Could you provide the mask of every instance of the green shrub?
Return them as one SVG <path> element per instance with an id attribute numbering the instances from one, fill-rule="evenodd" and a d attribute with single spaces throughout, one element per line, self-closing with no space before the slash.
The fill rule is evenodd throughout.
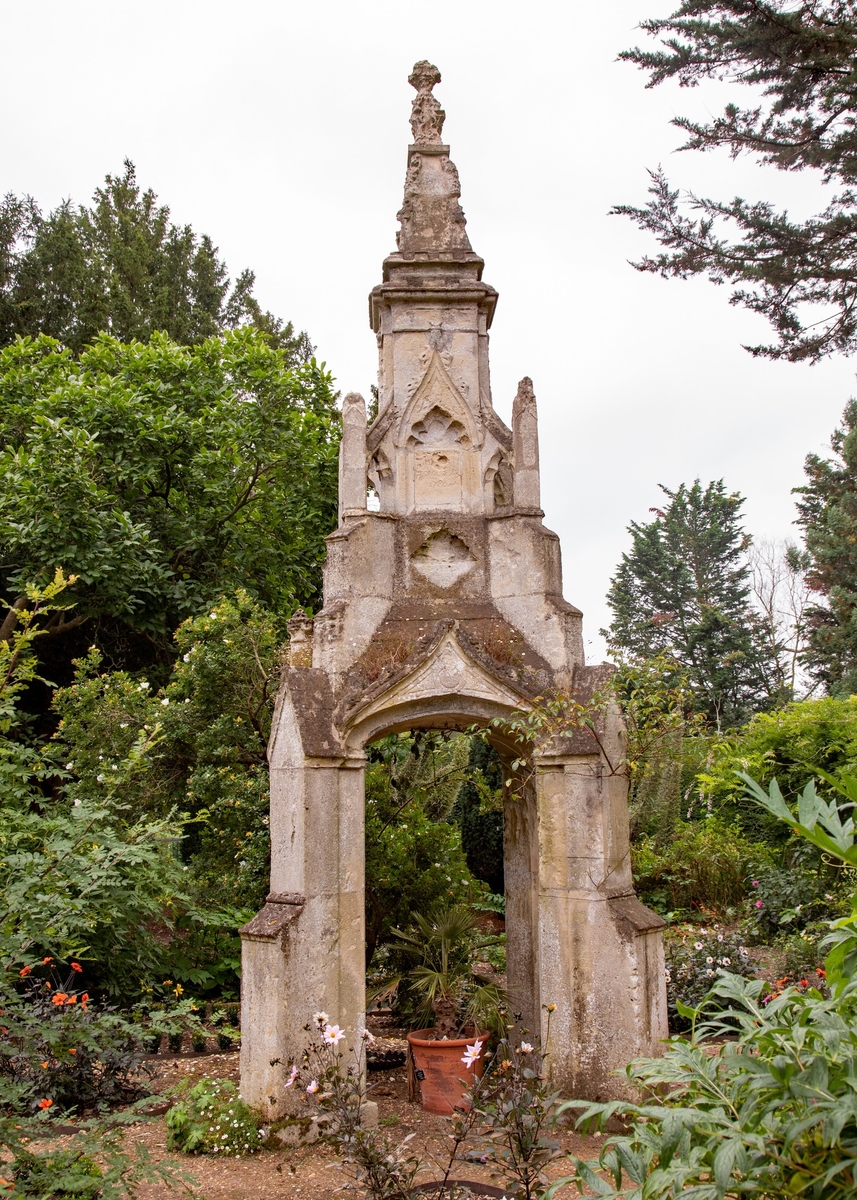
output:
<path id="1" fill-rule="evenodd" d="M 180 1098 L 167 1113 L 168 1148 L 191 1154 L 216 1154 L 238 1156 L 258 1151 L 261 1147 L 258 1122 L 252 1111 L 241 1099 L 234 1084 L 224 1079 L 206 1079 L 189 1088 L 190 1080 L 176 1090 Z"/>
<path id="2" fill-rule="evenodd" d="M 645 1195 L 650 1200 L 687 1195 L 703 1200 L 721 1200 L 728 1195 L 783 1200 L 799 1195 L 815 1200 L 851 1200 L 857 1190 L 857 1110 L 854 1102 L 857 1071 L 857 895 L 851 895 L 849 914 L 830 923 L 825 943 L 831 947 L 823 968 L 831 994 L 828 1000 L 813 988 L 765 994 L 766 983 L 726 974 L 714 987 L 711 1000 L 728 1008 L 699 1025 L 706 1012 L 679 1004 L 679 1014 L 691 1021 L 691 1041 L 674 1038 L 664 1058 L 640 1060 L 626 1068 L 631 1084 L 653 1100 L 644 1104 L 568 1102 L 565 1109 L 584 1109 L 578 1123 L 585 1128 L 620 1118 L 631 1130 L 606 1142 L 597 1162 L 577 1161 L 577 1184 L 613 1198 Z M 833 798 L 820 797 L 812 780 L 800 793 L 796 809 L 788 806 L 775 779 L 766 792 L 748 776 L 744 776 L 745 796 L 794 833 L 848 868 L 857 867 L 857 829 L 853 816 L 857 799 L 857 777 L 844 773 L 824 776 Z M 730 1038 L 718 1048 L 710 1043 L 725 1036 Z M 608 1171 L 611 1184 L 595 1172 Z"/>
<path id="3" fill-rule="evenodd" d="M 632 846 L 632 864 L 635 886 L 641 899 L 658 911 L 688 914 L 693 911 L 719 913 L 743 903 L 747 893 L 746 877 L 752 861 L 766 854 L 766 847 L 749 842 L 735 826 L 716 819 L 699 823 L 679 823 L 671 840 L 663 845 L 651 837 L 644 837 Z"/>
<path id="4" fill-rule="evenodd" d="M 48 1197 L 62 1197 L 73 1196 L 80 1200 L 95 1200 L 103 1194 L 101 1184 L 103 1173 L 93 1158 L 74 1150 L 60 1150 L 40 1156 L 24 1151 L 13 1160 L 12 1167 L 16 1195 L 42 1200 Z"/>
<path id="5" fill-rule="evenodd" d="M 706 1200 L 735 1196 L 790 1200 L 799 1195 L 811 1200 L 852 1200 L 857 1188 L 857 1119 L 854 1106 L 854 1081 L 857 1062 L 857 981 L 851 982 L 837 999 L 824 1000 L 819 993 L 788 990 L 765 1005 L 762 1000 L 766 984 L 726 975 L 714 988 L 713 1000 L 729 1007 L 697 1029 L 691 1041 L 675 1038 L 663 1058 L 632 1063 L 627 1070 L 629 1082 L 654 1098 L 648 1103 L 569 1101 L 564 1108 L 583 1110 L 578 1123 L 586 1130 L 617 1118 L 632 1124 L 630 1132 L 607 1139 L 596 1162 L 576 1160 L 578 1185 L 615 1200 L 639 1194 L 657 1200 L 687 1195 Z M 737 1040 L 715 1047 L 712 1042 L 737 1032 Z M 607 1171 L 610 1184 L 594 1172 Z"/>
<path id="6" fill-rule="evenodd" d="M 786 931 L 803 929 L 812 922 L 831 915 L 843 904 L 842 883 L 834 869 L 826 864 L 817 849 L 798 839 L 791 839 L 779 864 L 768 860 L 752 864 L 747 887 L 749 924 L 755 928 L 755 941 L 766 942 Z"/>
<path id="7" fill-rule="evenodd" d="M 857 696 L 845 699 L 823 698 L 795 702 L 778 711 L 756 715 L 739 733 L 712 745 L 708 763 L 696 779 L 704 801 L 730 820 L 738 820 L 748 837 L 783 844 L 788 838 L 789 830 L 748 797 L 738 773 L 742 771 L 765 786 L 775 777 L 787 801 L 796 798 L 813 772 L 820 769 L 832 773 L 857 766 Z"/>
<path id="8" fill-rule="evenodd" d="M 773 944 L 777 965 L 777 973 L 787 980 L 796 981 L 813 976 L 822 965 L 824 956 L 822 945 L 823 937 L 827 927 L 826 923 L 816 922 L 799 931 L 781 934 Z"/>
<path id="9" fill-rule="evenodd" d="M 454 802 L 466 764 L 467 740 L 461 737 L 450 744 L 445 740 L 412 735 L 394 735 L 370 747 L 366 776 L 366 917 L 367 963 L 371 963 L 376 948 L 390 942 L 392 928 L 407 924 L 413 911 L 426 913 L 436 908 L 467 900 L 486 889 L 475 881 L 464 858 L 458 826 L 445 819 Z M 432 775 L 441 778 L 441 786 L 433 786 Z"/>

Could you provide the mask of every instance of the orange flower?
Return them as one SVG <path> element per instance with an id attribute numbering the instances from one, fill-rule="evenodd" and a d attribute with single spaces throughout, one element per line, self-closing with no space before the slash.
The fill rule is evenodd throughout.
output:
<path id="1" fill-rule="evenodd" d="M 826 971 L 822 968 L 818 967 L 820 968 L 816 968 L 816 972 L 821 978 L 826 979 Z"/>
<path id="2" fill-rule="evenodd" d="M 77 962 L 71 962 L 71 970 L 78 972 L 82 972 L 83 968 Z"/>
<path id="3" fill-rule="evenodd" d="M 788 976 L 776 980 L 776 986 L 781 987 L 788 983 Z"/>
<path id="4" fill-rule="evenodd" d="M 49 1061 L 45 1061 L 40 1064 L 40 1065 L 43 1069 L 47 1069 L 49 1065 Z"/>
<path id="5" fill-rule="evenodd" d="M 77 994 L 72 994 L 67 997 L 65 1003 L 69 1005 L 76 1004 L 77 1000 Z"/>
<path id="6" fill-rule="evenodd" d="M 39 1107 L 45 1111 L 53 1105 L 53 1099 L 46 1098 L 39 1101 Z"/>
<path id="7" fill-rule="evenodd" d="M 64 1004 L 68 998 L 67 994 L 62 992 L 56 992 L 52 997 L 52 1001 L 54 1005 L 59 1006 Z"/>
<path id="8" fill-rule="evenodd" d="M 73 1055 L 75 1055 L 77 1052 L 76 1048 L 69 1048 L 69 1053 Z"/>
<path id="9" fill-rule="evenodd" d="M 20 970 L 19 975 L 24 978 L 30 974 L 32 969 L 31 966 L 25 966 Z"/>
<path id="10" fill-rule="evenodd" d="M 45 965 L 49 964 L 53 961 L 52 957 L 45 957 L 43 960 L 43 965 Z"/>

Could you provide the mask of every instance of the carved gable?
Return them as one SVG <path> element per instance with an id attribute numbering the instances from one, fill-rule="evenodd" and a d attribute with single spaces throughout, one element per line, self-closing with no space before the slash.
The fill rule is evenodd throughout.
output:
<path id="1" fill-rule="evenodd" d="M 357 711 L 352 718 L 352 724 L 357 725 L 379 712 L 407 704 L 418 705 L 420 701 L 448 695 L 486 701 L 510 710 L 517 708 L 524 698 L 489 674 L 482 665 L 474 661 L 462 648 L 451 630 L 440 641 L 428 658 L 381 696 Z"/>
<path id="2" fill-rule="evenodd" d="M 476 446 L 481 445 L 481 438 L 468 405 L 450 377 L 444 365 L 439 352 L 434 349 L 424 375 L 407 405 L 399 427 L 397 443 L 400 447 L 421 445 Z"/>

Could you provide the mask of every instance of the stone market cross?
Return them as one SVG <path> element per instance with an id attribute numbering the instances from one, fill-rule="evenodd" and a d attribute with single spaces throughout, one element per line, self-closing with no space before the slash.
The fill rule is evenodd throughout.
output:
<path id="1" fill-rule="evenodd" d="M 461 205 L 459 175 L 442 140 L 444 113 L 431 89 L 441 80 L 436 67 L 421 61 L 409 78 L 416 91 L 397 251 L 388 256 L 368 304 L 380 356 L 378 414 L 368 429 L 364 399 L 352 393 L 343 400 L 338 527 L 327 539 L 323 607 L 313 620 L 299 615 L 290 622 L 290 643 L 269 746 L 270 773 L 271 891 L 261 912 L 243 930 L 241 1093 L 246 1101 L 274 1117 L 284 1112 L 284 1062 L 299 1057 L 306 1043 L 305 1024 L 320 1009 L 352 1034 L 363 1027 L 365 1003 L 364 894 L 364 773 L 367 745 L 388 734 L 418 728 L 463 730 L 527 708 L 547 693 L 564 692 L 585 703 L 606 681 L 610 669 L 584 665 L 580 611 L 562 598 L 559 540 L 542 522 L 536 401 L 529 378 L 519 384 L 509 429 L 492 408 L 487 337 L 498 295 L 482 278 L 483 260 L 471 249 Z M 534 1032 L 542 1028 L 542 1004 L 553 1003 L 551 1059 L 554 1082 L 567 1095 L 601 1100 L 623 1093 L 616 1071 L 634 1057 L 658 1054 L 667 1031 L 662 922 L 634 896 L 630 868 L 626 777 L 610 767 L 624 759 L 625 731 L 617 712 L 606 713 L 597 736 L 576 728 L 535 753 L 534 769 L 508 789 L 504 819 L 508 985 L 514 1007 Z M 508 779 L 516 752 L 500 738 L 496 743 Z"/>

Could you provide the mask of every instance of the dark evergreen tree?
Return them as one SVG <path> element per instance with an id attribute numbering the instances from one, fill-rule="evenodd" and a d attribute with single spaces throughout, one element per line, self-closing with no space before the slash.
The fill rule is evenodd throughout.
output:
<path id="1" fill-rule="evenodd" d="M 670 17 L 642 22 L 643 30 L 662 40 L 663 49 L 647 51 L 637 48 L 619 55 L 649 72 L 649 88 L 671 79 L 689 87 L 709 78 L 754 89 L 749 108 L 730 101 L 722 114 L 702 123 L 678 116 L 672 123 L 689 135 L 682 149 L 705 151 L 725 147 L 733 158 L 746 153 L 783 171 L 816 169 L 824 182 L 845 187 L 817 216 L 798 222 L 768 201 L 712 200 L 672 191 L 662 170 L 652 172 L 651 201 L 644 209 L 625 205 L 615 208 L 655 235 L 667 251 L 635 264 L 638 269 L 680 279 L 703 273 L 716 283 L 734 284 L 731 300 L 767 317 L 778 337 L 775 345 L 747 347 L 755 355 L 813 362 L 833 352 L 852 353 L 857 347 L 857 99 L 857 14 L 853 0 L 685 0 Z"/>
<path id="2" fill-rule="evenodd" d="M 227 329 L 250 324 L 269 334 L 275 346 L 288 352 L 294 363 L 308 361 L 314 350 L 307 337 L 263 310 L 253 295 L 254 274 L 245 269 L 233 284 L 211 238 L 171 223 L 169 207 L 160 204 L 153 190 L 140 191 L 133 164 L 126 160 L 122 176 L 106 176 L 105 186 L 96 190 L 92 208 L 65 202 L 45 218 L 33 198 L 8 195 L 0 205 L 0 346 L 11 343 L 17 335 L 49 334 L 77 353 L 103 331 L 125 340 L 147 341 L 154 331 L 163 331 L 180 344 L 196 344 Z"/>
<path id="3" fill-rule="evenodd" d="M 820 600 L 808 612 L 809 638 L 807 665 L 812 673 L 833 695 L 846 696 L 857 691 L 857 401 L 852 400 L 845 409 L 841 427 L 836 430 L 831 440 L 835 458 L 827 460 L 812 454 L 806 460 L 807 485 L 798 489 L 798 523 L 803 527 L 807 551 L 812 559 L 807 579 Z"/>
<path id="4" fill-rule="evenodd" d="M 761 623 L 750 604 L 750 581 L 746 552 L 749 542 L 738 520 L 744 498 L 726 491 L 722 480 L 710 483 L 703 489 L 698 479 L 690 488 L 683 484 L 674 492 L 662 487 L 670 503 L 649 522 L 629 525 L 633 540 L 631 552 L 624 554 L 607 597 L 615 618 L 605 633 L 614 652 L 639 662 L 661 657 L 676 664 L 686 678 L 696 707 L 717 729 L 741 724 L 749 715 L 783 699 L 776 691 L 776 671 Z"/>
<path id="5" fill-rule="evenodd" d="M 482 737 L 476 736 L 471 739 L 467 768 L 468 777 L 459 790 L 452 812 L 452 817 L 460 826 L 462 844 L 468 867 L 475 877 L 487 883 L 493 894 L 504 895 L 503 822 L 502 804 L 486 807 L 486 797 L 502 795 L 502 770 L 498 754 Z"/>

